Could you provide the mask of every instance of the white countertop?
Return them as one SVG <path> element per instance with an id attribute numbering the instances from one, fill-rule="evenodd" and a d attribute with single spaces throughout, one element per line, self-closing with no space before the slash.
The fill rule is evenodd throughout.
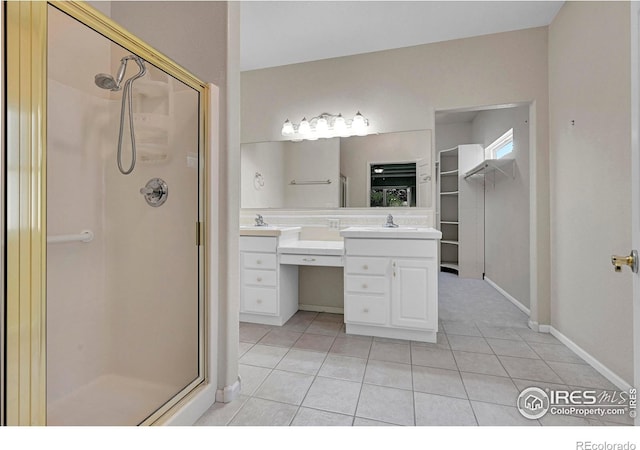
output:
<path id="1" fill-rule="evenodd" d="M 240 236 L 270 236 L 277 237 L 283 234 L 292 233 L 298 233 L 301 231 L 301 227 L 293 227 L 271 226 L 240 226 Z"/>
<path id="2" fill-rule="evenodd" d="M 350 227 L 345 229 L 340 232 L 341 236 L 349 238 L 364 238 L 401 239 L 441 239 L 442 235 L 440 231 L 433 228 L 421 227 L 407 227 L 401 226 L 397 228 L 387 228 L 380 226 L 371 226 L 367 227 Z"/>
<path id="3" fill-rule="evenodd" d="M 298 240 L 284 243 L 278 246 L 278 253 L 285 254 L 302 254 L 307 255 L 311 254 L 318 255 L 344 255 L 344 241 L 310 240 Z"/>

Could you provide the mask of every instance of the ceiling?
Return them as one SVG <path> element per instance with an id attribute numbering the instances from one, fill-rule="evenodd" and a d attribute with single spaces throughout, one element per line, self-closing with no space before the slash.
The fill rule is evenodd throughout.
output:
<path id="1" fill-rule="evenodd" d="M 564 2 L 560 1 L 284 1 L 242 1 L 241 6 L 241 70 L 251 70 L 410 46 L 548 25 L 552 21 Z"/>

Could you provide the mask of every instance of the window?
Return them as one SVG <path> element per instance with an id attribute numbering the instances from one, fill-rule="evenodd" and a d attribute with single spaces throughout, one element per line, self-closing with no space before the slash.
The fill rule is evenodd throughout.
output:
<path id="1" fill-rule="evenodd" d="M 512 153 L 513 149 L 513 127 L 491 144 L 485 148 L 485 159 L 500 159 Z"/>

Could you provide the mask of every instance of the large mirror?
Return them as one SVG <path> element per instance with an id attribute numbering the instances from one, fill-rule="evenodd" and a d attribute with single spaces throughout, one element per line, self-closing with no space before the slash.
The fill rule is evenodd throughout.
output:
<path id="1" fill-rule="evenodd" d="M 433 183 L 432 164 L 431 129 L 360 136 L 324 139 L 297 142 L 285 141 L 246 143 L 241 145 L 241 208 L 322 208 L 327 209 L 343 207 L 355 208 L 370 207 L 431 207 Z"/>

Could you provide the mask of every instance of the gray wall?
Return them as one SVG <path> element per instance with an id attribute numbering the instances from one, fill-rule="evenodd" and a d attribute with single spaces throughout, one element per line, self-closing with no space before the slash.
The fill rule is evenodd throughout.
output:
<path id="1" fill-rule="evenodd" d="M 513 153 L 507 156 L 515 158 L 515 180 L 496 171 L 485 175 L 485 275 L 528 309 L 530 305 L 529 216 L 529 106 L 524 106 L 516 108 L 500 109 L 482 111 L 472 121 L 472 142 L 480 144 L 485 148 L 513 127 L 514 145 Z"/>
<path id="2" fill-rule="evenodd" d="M 549 40 L 550 134 L 552 206 L 551 213 L 552 256 L 551 261 L 551 323 L 554 327 L 629 383 L 633 385 L 633 329 L 632 276 L 628 270 L 614 274 L 610 260 L 612 254 L 627 255 L 631 248 L 631 220 L 630 29 L 630 7 L 628 2 L 566 2 L 550 27 Z"/>

